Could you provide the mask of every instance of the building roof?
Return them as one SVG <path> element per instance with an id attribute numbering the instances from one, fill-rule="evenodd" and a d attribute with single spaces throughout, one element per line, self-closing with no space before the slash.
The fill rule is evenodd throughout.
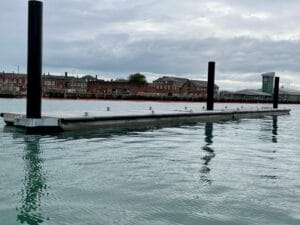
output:
<path id="1" fill-rule="evenodd" d="M 97 80 L 97 76 L 95 77 L 91 75 L 84 75 L 86 76 L 82 76 L 81 79 L 88 80 Z"/>
<path id="2" fill-rule="evenodd" d="M 42 79 L 49 79 L 60 80 L 73 79 L 77 79 L 73 76 L 69 76 L 65 77 L 67 76 L 55 75 L 44 75 L 43 74 Z"/>
<path id="3" fill-rule="evenodd" d="M 300 97 L 300 91 L 298 90 L 289 89 L 281 88 L 279 91 L 280 94 L 287 95 L 297 95 L 298 96 L 299 95 Z"/>
<path id="4" fill-rule="evenodd" d="M 207 81 L 194 80 L 190 80 L 191 83 L 196 87 L 207 87 Z"/>
<path id="5" fill-rule="evenodd" d="M 115 82 L 124 83 L 128 83 L 129 81 L 130 80 L 119 78 L 121 79 L 116 79 Z"/>
<path id="6" fill-rule="evenodd" d="M 177 82 L 182 84 L 186 82 L 187 81 L 189 80 L 186 78 L 173 77 L 169 76 L 165 76 L 160 78 L 159 78 L 153 82 L 157 82 L 170 81 Z"/>
<path id="7" fill-rule="evenodd" d="M 271 77 L 275 77 L 275 72 L 266 72 L 268 73 L 263 73 L 262 76 L 267 77 L 265 76 Z"/>
<path id="8" fill-rule="evenodd" d="M 207 81 L 197 80 L 190 80 L 191 83 L 196 87 L 207 88 Z M 219 86 L 215 84 L 215 88 L 219 88 Z"/>
<path id="9" fill-rule="evenodd" d="M 20 77 L 28 76 L 26 74 L 18 73 L 2 73 L 4 72 L 0 73 L 0 78 L 1 76 L 8 77 L 17 77 L 15 78 Z"/>
<path id="10" fill-rule="evenodd" d="M 262 92 L 261 90 L 249 89 L 243 89 L 245 90 L 240 90 L 233 93 L 234 94 L 242 95 L 253 96 L 267 96 L 265 97 L 270 96 L 270 97 L 273 95 L 266 93 Z"/>

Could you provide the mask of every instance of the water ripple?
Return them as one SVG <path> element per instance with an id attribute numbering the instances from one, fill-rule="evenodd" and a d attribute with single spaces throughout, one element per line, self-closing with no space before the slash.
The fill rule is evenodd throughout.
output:
<path id="1" fill-rule="evenodd" d="M 85 132 L 68 132 L 58 135 L 36 136 L 27 136 L 14 130 L 0 128 L 0 223 L 5 225 L 18 224 L 130 224 L 242 224 L 300 224 L 300 204 L 300 170 L 298 141 L 300 133 L 300 107 L 294 106 L 292 115 L 277 118 L 269 117 L 258 119 L 249 119 L 216 123 L 201 123 L 190 125 L 164 127 L 160 126 L 132 129 L 97 130 Z M 165 105 L 153 103 L 151 107 L 180 108 L 184 105 L 174 103 Z M 90 109 L 105 107 L 107 103 L 99 102 L 87 104 Z M 68 110 L 85 103 L 68 100 Z M 138 107 L 149 108 L 148 103 L 135 104 L 127 103 L 136 111 Z M 46 107 L 50 108 L 54 105 L 56 111 L 58 102 L 46 102 Z M 125 110 L 128 106 L 118 102 L 113 108 L 120 104 Z M 191 103 L 191 107 L 198 106 Z"/>

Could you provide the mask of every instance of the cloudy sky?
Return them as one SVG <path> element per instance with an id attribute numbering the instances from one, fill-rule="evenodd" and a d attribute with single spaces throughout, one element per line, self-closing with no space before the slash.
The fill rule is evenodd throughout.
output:
<path id="1" fill-rule="evenodd" d="M 72 74 L 96 74 L 105 79 L 126 77 L 129 73 L 138 72 L 146 72 L 149 82 L 162 75 L 172 75 L 196 79 L 206 79 L 208 61 L 216 61 L 217 65 L 216 83 L 223 89 L 259 88 L 261 84 L 261 73 L 272 71 L 276 72 L 281 78 L 281 84 L 288 88 L 300 89 L 300 29 L 298 24 L 300 20 L 300 0 L 143 0 L 44 0 L 44 71 L 61 75 L 65 70 Z M 0 69 L 9 72 L 17 70 L 19 64 L 21 72 L 26 72 L 27 13 L 27 0 L 0 1 Z"/>

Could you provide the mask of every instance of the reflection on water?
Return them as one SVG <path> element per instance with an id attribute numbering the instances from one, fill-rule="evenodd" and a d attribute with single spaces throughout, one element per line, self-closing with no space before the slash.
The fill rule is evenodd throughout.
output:
<path id="1" fill-rule="evenodd" d="M 26 145 L 24 150 L 24 154 L 23 158 L 25 163 L 25 173 L 24 184 L 23 188 L 21 192 L 21 206 L 17 210 L 18 212 L 17 219 L 21 224 L 26 223 L 30 225 L 37 225 L 43 223 L 45 219 L 41 212 L 41 199 L 43 195 L 47 192 L 46 179 L 45 173 L 43 170 L 43 161 L 40 157 L 40 152 L 41 154 L 39 139 L 37 136 L 27 136 L 23 139 Z"/>
<path id="2" fill-rule="evenodd" d="M 260 130 L 261 132 L 257 133 L 259 134 L 259 139 L 263 141 L 264 142 L 267 140 L 271 141 L 273 143 L 278 143 L 278 116 L 272 116 L 264 119 L 260 124 L 261 125 Z"/>
<path id="3" fill-rule="evenodd" d="M 166 123 L 146 124 L 137 125 L 129 124 L 126 128 L 126 126 L 122 127 L 100 128 L 96 128 L 88 130 L 83 130 L 67 131 L 59 133 L 54 133 L 42 135 L 42 137 L 49 136 L 53 137 L 53 138 L 66 140 L 81 139 L 105 138 L 108 138 L 112 136 L 116 136 L 127 135 L 133 132 L 142 132 L 161 129 L 164 128 L 177 128 L 183 126 L 192 126 L 197 124 L 197 122 L 187 122 L 173 121 L 170 123 Z M 14 138 L 19 138 L 24 136 L 24 130 L 22 129 L 10 126 L 6 126 L 2 129 L 4 133 L 12 133 Z"/>
<path id="4" fill-rule="evenodd" d="M 273 116 L 273 124 L 272 135 L 273 133 L 272 137 L 272 141 L 273 143 L 277 143 L 278 142 L 277 138 L 278 132 L 278 116 Z"/>
<path id="5" fill-rule="evenodd" d="M 206 154 L 202 159 L 204 162 L 202 167 L 200 170 L 201 175 L 200 177 L 201 181 L 211 184 L 212 182 L 212 181 L 209 177 L 210 167 L 209 169 L 209 164 L 213 157 L 214 159 L 215 155 L 213 148 L 211 146 L 213 143 L 213 123 L 206 123 L 205 126 L 205 145 L 202 149 L 206 152 Z"/>

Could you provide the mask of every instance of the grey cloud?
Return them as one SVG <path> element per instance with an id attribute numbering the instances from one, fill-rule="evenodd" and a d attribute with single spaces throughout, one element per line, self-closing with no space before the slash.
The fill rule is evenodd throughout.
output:
<path id="1" fill-rule="evenodd" d="M 281 71 L 287 68 L 291 71 L 295 72 L 300 70 L 300 66 L 298 63 L 300 56 L 299 42 L 257 40 L 249 38 L 239 38 L 224 40 L 213 38 L 198 40 L 169 40 L 163 39 L 129 42 L 128 37 L 124 36 L 108 36 L 104 38 L 104 43 L 100 43 L 96 40 L 91 42 L 90 41 L 69 43 L 61 46 L 61 50 L 57 52 L 52 52 L 51 57 L 47 58 L 49 64 L 57 59 L 59 63 L 64 55 L 66 66 L 77 66 L 88 69 L 89 67 L 95 70 L 110 71 L 148 71 L 158 73 L 186 74 L 188 73 L 197 74 L 205 72 L 207 60 L 217 60 L 220 72 L 225 73 L 235 72 L 244 73 L 258 73 L 266 71 Z M 113 54 L 116 52 L 124 52 L 121 54 Z"/>
<path id="2" fill-rule="evenodd" d="M 138 71 L 143 71 L 160 74 L 164 73 L 182 76 L 198 77 L 206 74 L 208 60 L 217 60 L 218 79 L 256 82 L 255 75 L 267 71 L 277 71 L 286 74 L 297 74 L 300 70 L 299 62 L 300 58 L 300 32 L 296 29 L 298 25 L 300 4 L 298 0 L 283 1 L 279 0 L 263 0 L 259 1 L 247 0 L 224 0 L 204 1 L 194 0 L 184 1 L 166 0 L 162 1 L 154 0 L 133 1 L 129 0 L 53 0 L 44 2 L 45 19 L 44 42 L 44 60 L 45 70 L 52 68 L 63 71 L 72 68 L 79 71 L 98 71 L 110 73 L 122 73 Z M 26 61 L 26 51 L 27 1 L 21 0 L 1 1 L 0 25 L 2 30 L 0 38 L 0 61 L 3 67 L 12 70 L 18 63 L 25 69 Z M 266 18 L 250 17 L 256 13 L 264 13 L 270 17 Z M 210 8 L 214 3 L 216 8 Z"/>

